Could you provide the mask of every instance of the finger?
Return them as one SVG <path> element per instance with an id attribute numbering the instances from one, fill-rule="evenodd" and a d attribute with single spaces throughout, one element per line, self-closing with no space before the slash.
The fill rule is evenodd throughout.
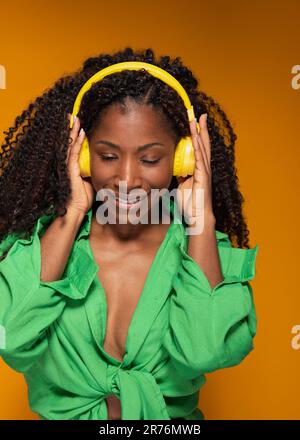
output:
<path id="1" fill-rule="evenodd" d="M 205 115 L 201 115 L 200 120 L 200 128 L 201 128 L 200 132 L 200 136 L 204 145 L 209 164 L 210 166 L 211 158 L 211 144 L 208 130 L 207 123 L 207 112 Z"/>
<path id="2" fill-rule="evenodd" d="M 78 132 L 80 127 L 80 121 L 78 117 L 74 117 L 74 122 L 73 126 L 70 130 L 69 137 L 68 142 L 69 140 L 69 145 L 67 155 L 67 165 L 68 163 L 71 152 L 74 148 L 76 144 L 79 134 Z M 72 116 L 73 115 L 70 115 L 70 119 Z"/>
<path id="3" fill-rule="evenodd" d="M 199 161 L 200 159 L 201 161 L 201 153 L 199 145 L 197 131 L 196 121 L 195 119 L 190 122 L 191 135 L 192 141 L 194 147 L 195 159 Z"/>
<path id="4" fill-rule="evenodd" d="M 69 140 L 69 145 L 67 155 L 67 159 L 66 161 L 68 165 L 69 163 L 69 158 L 71 162 L 76 161 L 78 161 L 78 157 L 84 137 L 84 132 L 82 132 L 80 136 L 79 132 L 80 133 L 79 127 L 80 129 L 80 122 L 79 118 L 75 116 L 74 119 L 74 123 L 72 127 L 71 129 L 70 127 Z M 69 116 L 70 121 L 72 116 L 70 113 Z"/>
<path id="5" fill-rule="evenodd" d="M 76 139 L 75 143 L 70 145 L 70 151 L 67 166 L 70 174 L 75 176 L 79 176 L 80 175 L 80 171 L 79 158 L 80 152 L 84 138 L 84 131 L 82 130 Z"/>
<path id="6" fill-rule="evenodd" d="M 74 143 L 78 134 L 78 133 L 80 126 L 80 122 L 79 118 L 75 115 L 74 114 L 73 119 L 74 120 L 72 128 L 70 128 L 69 137 L 69 143 Z M 72 115 L 71 116 L 72 118 Z"/>
<path id="7" fill-rule="evenodd" d="M 81 129 L 76 139 L 75 143 L 71 144 L 70 153 L 70 161 L 78 161 L 79 156 L 82 145 L 85 135 L 85 133 L 83 129 Z"/>
<path id="8" fill-rule="evenodd" d="M 194 148 L 195 159 L 197 168 L 201 169 L 202 167 L 206 167 L 206 159 L 203 153 L 203 147 L 201 144 L 201 140 L 198 135 L 197 132 L 196 120 L 192 120 L 190 123 L 191 129 L 191 136 Z"/>
<path id="9" fill-rule="evenodd" d="M 67 153 L 66 164 L 68 164 L 69 157 L 71 148 L 75 143 L 77 138 L 77 132 L 79 128 L 80 124 L 80 123 L 79 119 L 77 123 L 77 119 L 79 118 L 73 116 L 71 113 L 68 113 L 68 118 L 71 123 L 72 118 L 73 120 L 74 118 L 74 123 L 71 129 L 69 123 L 69 129 L 68 148 Z"/>
<path id="10" fill-rule="evenodd" d="M 69 142 L 67 153 L 66 162 L 67 165 L 68 163 L 70 154 L 72 147 L 74 144 L 74 142 Z"/>
<path id="11" fill-rule="evenodd" d="M 70 136 L 68 139 L 68 145 L 66 161 L 65 162 L 67 166 L 68 162 L 70 150 L 72 139 Z M 71 132 L 70 125 L 71 120 L 72 116 L 71 113 L 67 113 L 67 117 L 69 121 L 69 133 Z"/>
<path id="12" fill-rule="evenodd" d="M 202 153 L 203 160 L 208 171 L 210 167 L 209 162 L 209 158 L 207 154 L 207 151 L 203 142 L 203 140 L 198 132 L 197 137 L 197 139 L 201 153 Z M 201 125 L 200 126 L 200 121 L 203 125 L 203 121 L 201 121 L 200 117 L 199 119 L 200 133 L 201 133 L 203 129 Z"/>
<path id="13" fill-rule="evenodd" d="M 198 134 L 197 139 L 203 158 L 203 160 L 207 169 L 209 169 L 209 160 L 207 156 L 207 153 L 205 147 L 203 143 L 203 141 L 199 135 Z"/>
<path id="14" fill-rule="evenodd" d="M 76 120 L 78 117 L 77 115 L 70 113 L 68 113 L 69 124 L 69 128 L 72 129 Z"/>

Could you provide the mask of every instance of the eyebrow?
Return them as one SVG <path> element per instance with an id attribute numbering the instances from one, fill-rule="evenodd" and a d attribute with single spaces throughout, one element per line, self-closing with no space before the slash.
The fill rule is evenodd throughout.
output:
<path id="1" fill-rule="evenodd" d="M 138 147 L 137 150 L 138 151 L 142 151 L 148 148 L 152 147 L 156 145 L 164 146 L 164 144 L 159 142 L 152 142 Z M 120 150 L 120 146 L 109 141 L 104 140 L 100 140 L 96 142 L 96 144 L 100 144 L 101 143 L 109 146 L 116 149 Z"/>

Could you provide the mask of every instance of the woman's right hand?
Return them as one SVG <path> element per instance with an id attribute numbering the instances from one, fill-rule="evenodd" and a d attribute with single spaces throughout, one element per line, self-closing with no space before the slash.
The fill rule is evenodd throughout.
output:
<path id="1" fill-rule="evenodd" d="M 71 183 L 71 197 L 67 205 L 67 210 L 69 207 L 85 214 L 92 206 L 94 198 L 94 190 L 89 176 L 89 181 L 82 178 L 80 172 L 79 157 L 82 144 L 85 135 L 84 131 L 79 132 L 80 126 L 80 122 L 77 116 L 75 122 L 70 130 L 70 142 L 66 161 Z M 72 114 L 68 114 L 69 122 Z"/>

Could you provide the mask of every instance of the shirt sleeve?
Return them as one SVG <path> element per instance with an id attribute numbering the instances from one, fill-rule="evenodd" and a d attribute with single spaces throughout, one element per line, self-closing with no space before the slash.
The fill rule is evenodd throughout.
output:
<path id="1" fill-rule="evenodd" d="M 37 221 L 33 233 L 29 239 L 7 237 L 1 244 L 0 250 L 4 249 L 7 244 L 13 243 L 4 259 L 0 263 L 0 324 L 1 336 L 0 355 L 7 364 L 17 371 L 24 372 L 31 367 L 36 360 L 44 353 L 48 345 L 46 334 L 47 329 L 62 313 L 69 299 L 80 299 L 85 296 L 94 274 L 94 268 L 90 264 L 84 267 L 85 273 L 83 279 L 79 276 L 74 278 L 76 284 L 63 274 L 63 279 L 50 282 L 44 282 L 40 280 L 41 264 L 41 253 L 40 234 L 49 221 L 50 216 L 43 216 Z"/>
<path id="2" fill-rule="evenodd" d="M 212 289 L 206 276 L 194 259 L 186 251 L 187 243 L 181 245 L 182 259 L 179 269 L 174 279 L 170 302 L 169 328 L 163 339 L 163 345 L 169 353 L 173 365 L 184 377 L 195 378 L 202 374 L 239 364 L 253 348 L 253 339 L 256 334 L 256 313 L 253 298 L 253 291 L 249 281 L 255 277 L 255 267 L 258 245 L 251 249 L 233 248 L 227 234 L 216 231 L 217 244 L 221 267 L 224 279 Z"/>

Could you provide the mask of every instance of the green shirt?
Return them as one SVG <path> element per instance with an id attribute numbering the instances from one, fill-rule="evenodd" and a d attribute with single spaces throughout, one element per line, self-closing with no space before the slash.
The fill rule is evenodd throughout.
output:
<path id="1" fill-rule="evenodd" d="M 177 222 L 177 205 L 170 201 L 171 223 L 153 261 L 128 330 L 125 355 L 122 362 L 106 353 L 103 348 L 107 315 L 106 297 L 98 275 L 99 267 L 94 260 L 89 240 L 92 215 L 92 207 L 87 213 L 76 236 L 65 270 L 60 280 L 49 282 L 40 281 L 41 262 L 40 239 L 54 215 L 43 216 L 38 219 L 30 239 L 16 238 L 5 259 L 0 262 L 0 323 L 6 330 L 6 346 L 0 349 L 0 355 L 11 368 L 24 374 L 27 385 L 30 408 L 43 419 L 80 419 L 107 420 L 108 414 L 105 398 L 110 394 L 116 394 L 121 400 L 122 420 L 169 420 L 173 418 L 203 419 L 205 415 L 197 408 L 200 389 L 205 382 L 205 373 L 239 364 L 253 348 L 253 339 L 256 333 L 256 318 L 252 289 L 248 281 L 255 277 L 255 263 L 258 245 L 252 249 L 233 248 L 227 234 L 216 230 L 217 243 L 224 280 L 212 289 L 204 273 L 187 252 L 188 238 L 185 223 Z M 13 239 L 11 235 L 0 243 L 0 251 Z"/>

